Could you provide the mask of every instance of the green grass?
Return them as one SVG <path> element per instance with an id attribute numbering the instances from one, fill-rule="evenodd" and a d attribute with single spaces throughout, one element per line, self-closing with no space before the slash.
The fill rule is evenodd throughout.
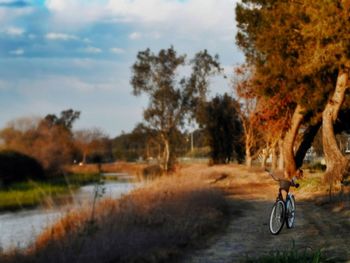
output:
<path id="1" fill-rule="evenodd" d="M 317 173 L 318 174 L 314 174 L 311 176 L 306 176 L 301 180 L 300 181 L 300 189 L 305 188 L 317 188 L 323 185 L 322 182 L 323 174 Z"/>
<path id="2" fill-rule="evenodd" d="M 61 196 L 68 195 L 73 189 L 73 191 L 84 185 L 94 183 L 100 180 L 99 174 L 72 174 L 66 176 L 51 178 L 44 181 L 32 181 L 15 183 L 5 188 L 0 188 L 0 211 L 13 210 L 38 206 L 47 200 Z"/>
<path id="3" fill-rule="evenodd" d="M 294 263 L 298 262 L 299 263 L 315 263 L 328 262 L 323 258 L 321 250 L 312 251 L 305 249 L 298 249 L 296 248 L 294 243 L 293 242 L 292 248 L 288 250 L 281 251 L 275 250 L 277 251 L 272 251 L 269 253 L 258 258 L 249 258 L 244 262 L 249 263 Z"/>

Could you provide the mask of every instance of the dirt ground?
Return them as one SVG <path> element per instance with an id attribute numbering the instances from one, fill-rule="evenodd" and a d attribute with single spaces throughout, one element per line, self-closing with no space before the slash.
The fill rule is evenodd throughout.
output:
<path id="1" fill-rule="evenodd" d="M 296 215 L 295 228 L 291 229 L 283 228 L 279 235 L 275 236 L 270 234 L 268 224 L 270 211 L 278 190 L 278 185 L 271 179 L 267 173 L 260 171 L 249 171 L 242 166 L 219 166 L 208 168 L 197 166 L 196 171 L 204 174 L 210 183 L 225 190 L 230 201 L 231 220 L 223 233 L 218 234 L 210 239 L 205 247 L 189 253 L 181 261 L 185 263 L 224 263 L 241 262 L 245 260 L 247 255 L 251 257 L 257 257 L 266 254 L 271 251 L 289 249 L 294 243 L 297 248 L 314 250 L 321 249 L 325 257 L 333 262 L 350 262 L 350 220 L 349 199 L 340 205 L 320 205 L 319 198 L 313 199 L 313 194 L 302 190 L 291 189 L 296 198 Z M 194 167 L 182 171 L 190 174 Z"/>

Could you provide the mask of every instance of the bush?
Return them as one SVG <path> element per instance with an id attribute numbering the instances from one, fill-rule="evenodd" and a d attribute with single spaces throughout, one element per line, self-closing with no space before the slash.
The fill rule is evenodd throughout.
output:
<path id="1" fill-rule="evenodd" d="M 322 171 L 322 172 L 326 170 L 326 165 L 322 164 L 319 162 L 314 162 L 316 163 L 312 163 L 306 166 L 306 168 L 310 170 L 311 173 L 318 171 Z"/>
<path id="2" fill-rule="evenodd" d="M 42 167 L 38 161 L 33 158 L 18 152 L 9 150 L 5 150 L 0 152 L 0 181 L 5 186 L 10 184 L 14 182 L 18 182 L 23 181 L 30 179 L 44 179 L 44 172 Z"/>
<path id="3" fill-rule="evenodd" d="M 149 166 L 148 166 L 143 169 L 143 173 L 142 173 L 144 178 L 147 179 L 153 179 L 162 175 L 163 174 L 163 170 L 161 166 L 159 165 L 151 165 Z"/>

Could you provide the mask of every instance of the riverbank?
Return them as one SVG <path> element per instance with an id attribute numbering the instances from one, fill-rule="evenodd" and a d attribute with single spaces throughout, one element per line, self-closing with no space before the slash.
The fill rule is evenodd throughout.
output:
<path id="1" fill-rule="evenodd" d="M 118 173 L 127 174 L 138 178 L 143 175 L 143 169 L 147 166 L 143 164 L 136 164 L 130 163 L 118 162 L 99 165 L 97 164 L 75 165 L 65 167 L 66 174 L 61 176 L 51 177 L 40 180 L 33 180 L 22 182 L 13 183 L 9 186 L 0 188 L 0 212 L 9 211 L 15 211 L 23 209 L 32 208 L 41 205 L 50 206 L 58 197 L 70 195 L 72 191 L 74 191 L 85 185 L 97 183 L 101 180 L 115 180 L 116 176 L 110 176 L 109 173 Z"/>
<path id="2" fill-rule="evenodd" d="M 225 226 L 228 216 L 227 203 L 223 192 L 210 183 L 213 179 L 211 174 L 198 174 L 192 169 L 177 175 L 159 178 L 136 190 L 118 200 L 106 200 L 99 202 L 95 209 L 91 206 L 82 208 L 78 211 L 74 211 L 62 219 L 40 236 L 32 247 L 25 251 L 20 252 L 16 251 L 0 256 L 0 262 L 54 262 L 160 262 L 169 261 L 180 256 L 185 250 L 203 241 L 209 236 Z"/>
<path id="3" fill-rule="evenodd" d="M 205 165 L 189 165 L 184 167 L 174 176 L 162 177 L 145 185 L 142 189 L 138 189 L 118 200 L 105 200 L 99 203 L 95 209 L 90 205 L 70 213 L 41 235 L 29 249 L 24 251 L 13 251 L 0 256 L 0 262 L 10 263 L 49 262 L 57 263 L 72 262 L 183 262 L 190 263 L 209 262 L 213 263 L 232 262 L 263 262 L 268 254 L 267 262 L 281 262 L 290 255 L 305 259 L 321 256 L 331 262 L 340 262 L 350 258 L 348 250 L 350 239 L 347 234 L 350 229 L 349 218 L 349 199 L 333 203 L 323 203 L 328 187 L 320 185 L 322 174 L 306 173 L 299 189 L 292 189 L 297 201 L 296 227 L 290 230 L 284 228 L 279 236 L 272 236 L 268 229 L 268 220 L 271 207 L 276 197 L 278 186 L 268 174 L 259 168 L 251 170 L 239 165 L 226 165 L 209 167 Z"/>

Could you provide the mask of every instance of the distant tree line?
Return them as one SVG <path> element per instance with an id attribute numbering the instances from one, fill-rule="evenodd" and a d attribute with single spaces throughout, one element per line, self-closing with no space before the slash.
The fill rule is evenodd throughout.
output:
<path id="1" fill-rule="evenodd" d="M 80 116 L 80 112 L 70 109 L 61 112 L 59 116 L 53 114 L 49 114 L 43 118 L 23 118 L 12 121 L 4 128 L 0 132 L 1 147 L 0 156 L 0 177 L 5 180 L 15 180 L 22 176 L 23 178 L 32 177 L 42 178 L 43 175 L 50 176 L 55 176 L 63 174 L 65 170 L 65 165 L 69 165 L 75 163 L 84 163 L 88 161 L 97 162 L 113 160 L 111 142 L 107 136 L 98 129 L 73 131 L 73 125 Z"/>

